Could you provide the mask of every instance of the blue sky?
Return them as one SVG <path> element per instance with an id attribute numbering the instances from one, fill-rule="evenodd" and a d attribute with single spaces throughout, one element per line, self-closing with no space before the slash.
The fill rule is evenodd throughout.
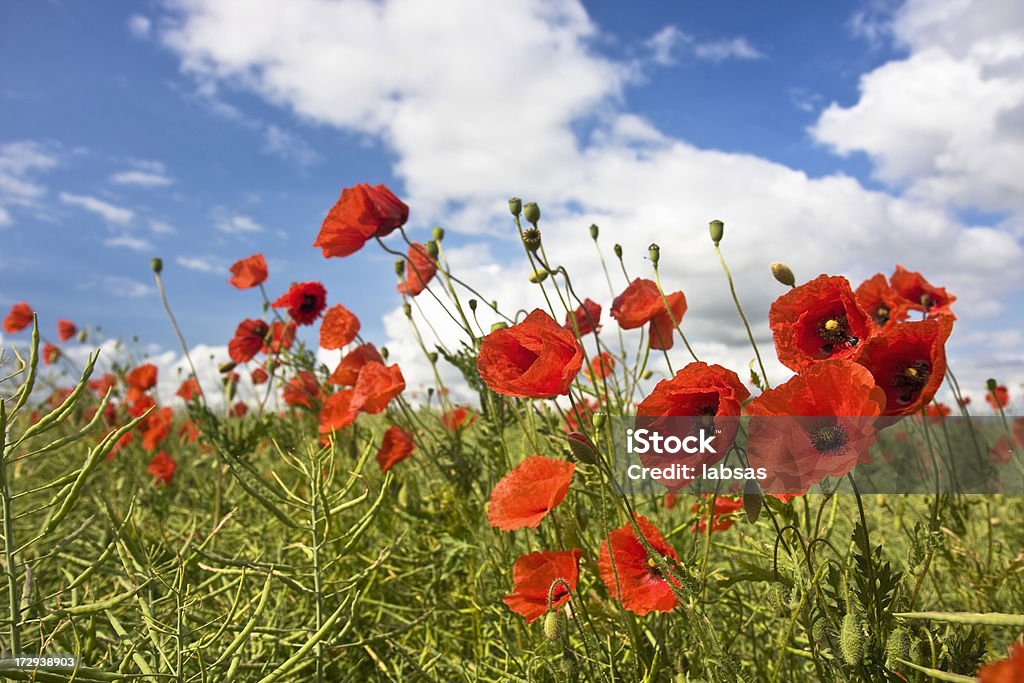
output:
<path id="1" fill-rule="evenodd" d="M 149 258 L 162 256 L 171 300 L 191 342 L 223 346 L 239 320 L 259 314 L 256 295 L 227 287 L 227 264 L 260 250 L 270 262 L 272 296 L 295 280 L 321 279 L 331 298 L 359 314 L 367 337 L 399 348 L 405 344 L 389 256 L 369 249 L 351 258 L 326 261 L 311 246 L 323 216 L 344 185 L 384 182 L 410 201 L 414 236 L 443 223 L 454 260 L 484 281 L 521 272 L 502 201 L 515 193 L 540 201 L 551 221 L 545 230 L 568 251 L 592 220 L 633 251 L 636 272 L 651 237 L 678 247 L 675 273 L 691 300 L 721 287 L 709 263 L 684 267 L 682 256 L 704 246 L 706 220 L 721 215 L 729 225 L 740 284 L 746 278 L 755 315 L 779 294 L 763 281 L 767 261 L 790 260 L 804 278 L 828 270 L 860 278 L 903 262 L 959 293 L 965 308 L 962 356 L 966 365 L 988 361 L 1022 377 L 1020 274 L 1008 275 L 993 297 L 990 268 L 1019 266 L 1024 200 L 1013 169 L 986 171 L 985 156 L 1020 145 L 1007 122 L 1020 107 L 1020 77 L 1009 76 L 1022 14 L 1012 2 L 951 4 L 928 0 L 826 3 L 508 2 L 482 13 L 483 3 L 443 2 L 428 16 L 413 2 L 334 4 L 313 0 L 236 9 L 220 0 L 81 3 L 14 0 L 0 8 L 0 305 L 26 300 L 51 324 L 60 316 L 170 348 L 174 340 L 152 287 Z M 726 303 L 717 300 L 690 311 L 710 353 L 746 365 Z M 936 101 L 899 102 L 923 83 Z M 1000 44 L 1007 48 L 995 56 L 970 47 Z M 516 298 L 519 286 L 494 293 Z"/>

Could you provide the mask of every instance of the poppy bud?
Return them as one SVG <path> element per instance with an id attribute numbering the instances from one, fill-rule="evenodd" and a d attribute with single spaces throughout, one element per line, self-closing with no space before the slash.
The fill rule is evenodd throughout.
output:
<path id="1" fill-rule="evenodd" d="M 623 251 L 621 245 L 617 243 L 613 245 L 613 250 L 617 258 L 622 259 Z"/>
<path id="2" fill-rule="evenodd" d="M 433 239 L 438 242 L 442 242 L 445 235 L 445 232 L 443 228 L 439 226 L 433 228 L 432 235 Z"/>
<path id="3" fill-rule="evenodd" d="M 394 266 L 395 273 L 400 277 L 404 276 L 405 268 L 405 263 L 404 259 L 396 259 Z"/>
<path id="4" fill-rule="evenodd" d="M 529 202 L 523 206 L 523 215 L 526 219 L 528 221 L 535 226 L 539 222 L 541 215 L 539 207 L 535 202 Z"/>
<path id="5" fill-rule="evenodd" d="M 597 460 L 597 451 L 586 436 L 579 432 L 572 432 L 566 437 L 574 459 L 587 464 L 595 464 Z"/>
<path id="6" fill-rule="evenodd" d="M 425 250 L 430 257 L 434 259 L 438 258 L 439 250 L 438 243 L 432 240 L 427 242 L 424 246 Z"/>
<path id="7" fill-rule="evenodd" d="M 545 616 L 543 624 L 543 631 L 546 639 L 552 643 L 556 643 L 563 638 L 564 630 L 564 625 L 562 613 L 555 611 L 549 611 Z"/>
<path id="8" fill-rule="evenodd" d="M 154 273 L 158 275 L 162 272 L 163 267 L 163 263 L 162 259 L 158 257 L 151 258 L 151 268 Z"/>
<path id="9" fill-rule="evenodd" d="M 232 401 L 235 397 L 237 386 L 236 382 L 232 381 L 225 381 L 225 393 L 227 401 Z"/>
<path id="10" fill-rule="evenodd" d="M 574 680 L 578 672 L 578 665 L 576 659 L 576 655 L 570 650 L 565 650 L 561 659 L 560 664 L 561 671 L 566 680 Z"/>
<path id="11" fill-rule="evenodd" d="M 490 332 L 494 332 L 501 329 L 507 329 L 508 325 L 503 322 L 497 322 L 491 325 Z"/>
<path id="12" fill-rule="evenodd" d="M 591 224 L 589 228 L 589 232 L 592 239 L 596 241 L 599 235 L 599 227 L 595 224 Z"/>
<path id="13" fill-rule="evenodd" d="M 536 252 L 541 246 L 542 242 L 541 233 L 535 226 L 524 231 L 522 235 L 522 240 L 525 248 L 531 252 Z"/>
<path id="14" fill-rule="evenodd" d="M 492 300 L 491 304 L 490 305 L 493 310 L 497 310 L 498 308 L 498 303 L 496 300 Z"/>
<path id="15" fill-rule="evenodd" d="M 532 273 L 529 277 L 530 282 L 537 284 L 542 283 L 548 276 L 548 272 L 545 270 L 537 270 Z"/>
<path id="16" fill-rule="evenodd" d="M 471 311 L 474 312 L 477 310 L 478 303 L 476 299 L 472 298 L 468 300 L 468 305 Z"/>
<path id="17" fill-rule="evenodd" d="M 795 287 L 795 277 L 789 266 L 784 263 L 776 261 L 771 263 L 770 267 L 773 277 L 780 283 L 790 287 Z"/>
<path id="18" fill-rule="evenodd" d="M 229 373 L 236 368 L 237 364 L 233 361 L 229 361 L 223 363 L 219 365 L 219 372 L 223 374 Z"/>
<path id="19" fill-rule="evenodd" d="M 709 230 L 711 238 L 715 245 L 717 246 L 723 238 L 724 230 L 724 223 L 720 220 L 712 220 L 709 224 Z"/>
<path id="20" fill-rule="evenodd" d="M 755 523 L 759 517 L 763 503 L 763 496 L 756 481 L 752 480 L 747 480 L 744 486 L 743 501 L 744 510 L 750 523 Z"/>
<path id="21" fill-rule="evenodd" d="M 826 648 L 828 644 L 827 638 L 828 636 L 828 629 L 827 618 L 820 616 L 817 620 L 813 622 L 811 633 L 813 641 L 820 648 Z"/>
<path id="22" fill-rule="evenodd" d="M 521 214 L 522 210 L 522 203 L 521 199 L 517 198 L 513 198 L 508 201 L 509 209 L 513 216 L 517 217 Z"/>
<path id="23" fill-rule="evenodd" d="M 652 243 L 649 247 L 649 257 L 652 262 L 654 266 L 657 266 L 660 258 L 660 247 L 656 243 Z"/>
<path id="24" fill-rule="evenodd" d="M 864 653 L 864 636 L 861 621 L 852 611 L 844 616 L 840 637 L 840 648 L 843 659 L 849 666 L 855 666 L 862 661 Z"/>
<path id="25" fill-rule="evenodd" d="M 908 630 L 901 626 L 892 631 L 886 643 L 886 654 L 889 660 L 894 664 L 898 666 L 897 659 L 907 660 L 910 655 L 910 636 Z"/>
<path id="26" fill-rule="evenodd" d="M 780 616 L 789 616 L 788 603 L 789 590 L 784 583 L 776 581 L 771 584 L 770 596 L 772 605 Z"/>
<path id="27" fill-rule="evenodd" d="M 641 374 L 641 378 L 645 380 L 649 379 L 653 376 L 653 372 L 650 370 L 643 370 L 645 371 Z"/>
<path id="28" fill-rule="evenodd" d="M 592 423 L 595 428 L 599 430 L 602 428 L 605 422 L 606 415 L 602 412 L 595 412 L 592 418 Z"/>
<path id="29" fill-rule="evenodd" d="M 381 355 L 384 360 L 387 360 L 389 356 L 389 350 L 385 347 L 381 346 L 380 351 Z"/>
<path id="30" fill-rule="evenodd" d="M 403 306 L 403 311 L 406 317 L 412 318 L 411 317 L 412 313 L 412 309 L 410 304 L 408 303 L 404 303 Z"/>
<path id="31" fill-rule="evenodd" d="M 428 361 L 433 365 L 437 364 L 438 358 L 438 354 L 435 352 L 430 352 L 426 354 Z"/>
<path id="32" fill-rule="evenodd" d="M 993 378 L 989 378 L 986 382 L 986 385 L 989 392 L 994 392 L 998 389 L 998 384 L 997 380 Z"/>
<path id="33" fill-rule="evenodd" d="M 77 338 L 78 343 L 85 343 L 88 339 L 88 333 L 86 329 L 78 331 Z"/>

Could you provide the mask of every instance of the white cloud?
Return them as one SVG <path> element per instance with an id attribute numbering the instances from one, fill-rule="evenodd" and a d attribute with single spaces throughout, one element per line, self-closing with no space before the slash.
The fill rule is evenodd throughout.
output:
<path id="1" fill-rule="evenodd" d="M 110 295 L 123 298 L 138 298 L 148 296 L 156 293 L 155 286 L 144 283 L 129 277 L 121 276 L 103 276 L 80 284 L 79 289 L 87 290 L 100 289 L 104 295 Z"/>
<path id="2" fill-rule="evenodd" d="M 145 39 L 150 35 L 152 24 L 151 20 L 144 16 L 138 15 L 134 15 L 129 18 L 127 26 L 130 34 L 134 37 L 140 39 Z"/>
<path id="3" fill-rule="evenodd" d="M 273 124 L 267 124 L 264 130 L 264 151 L 303 167 L 311 166 L 321 161 L 322 157 L 306 142 L 299 137 Z"/>
<path id="4" fill-rule="evenodd" d="M 3 227 L 9 225 L 13 222 L 9 212 L 0 205 L 0 227 Z"/>
<path id="5" fill-rule="evenodd" d="M 134 211 L 91 196 L 60 192 L 59 197 L 60 201 L 66 204 L 78 207 L 99 216 L 110 224 L 125 225 L 131 222 L 135 215 Z"/>
<path id="6" fill-rule="evenodd" d="M 731 59 L 748 60 L 764 59 L 766 55 L 759 50 L 745 37 L 724 38 L 704 41 L 699 41 L 693 36 L 682 31 L 673 25 L 668 25 L 657 32 L 644 42 L 651 55 L 651 60 L 656 64 L 667 66 L 677 63 L 683 54 L 704 61 L 721 62 Z"/>
<path id="7" fill-rule="evenodd" d="M 167 222 L 155 219 L 151 219 L 149 222 L 150 229 L 154 234 L 163 235 L 176 234 L 176 229 Z"/>
<path id="8" fill-rule="evenodd" d="M 214 223 L 217 230 L 229 234 L 241 234 L 262 232 L 265 228 L 249 216 L 242 214 L 233 214 L 221 209 L 214 210 Z"/>
<path id="9" fill-rule="evenodd" d="M 176 262 L 183 267 L 190 270 L 207 273 L 227 273 L 228 268 L 218 259 L 208 256 L 197 256 L 193 257 L 177 257 Z"/>
<path id="10" fill-rule="evenodd" d="M 767 56 L 759 50 L 744 37 L 729 38 L 698 43 L 694 47 L 694 53 L 700 59 L 716 62 L 721 62 L 729 59 L 752 60 L 763 59 Z"/>
<path id="11" fill-rule="evenodd" d="M 55 168 L 59 162 L 57 154 L 53 151 L 52 146 L 29 140 L 0 144 L 0 226 L 13 224 L 13 218 L 9 210 L 13 207 L 34 210 L 40 209 L 40 200 L 47 192 L 47 188 L 36 181 L 35 176 Z"/>
<path id="12" fill-rule="evenodd" d="M 646 47 L 651 51 L 651 59 L 657 64 L 668 66 L 676 62 L 678 48 L 682 45 L 692 43 L 693 39 L 672 24 L 661 29 L 645 42 Z"/>
<path id="13" fill-rule="evenodd" d="M 126 248 L 135 251 L 141 252 L 148 251 L 152 251 L 153 247 L 152 244 L 144 239 L 129 235 L 121 235 L 110 238 L 104 240 L 104 246 L 113 247 Z"/>
<path id="14" fill-rule="evenodd" d="M 132 168 L 111 175 L 111 182 L 116 184 L 142 187 L 146 188 L 163 187 L 173 184 L 175 180 L 167 174 L 165 165 L 160 162 L 148 160 L 133 160 L 131 164 Z"/>

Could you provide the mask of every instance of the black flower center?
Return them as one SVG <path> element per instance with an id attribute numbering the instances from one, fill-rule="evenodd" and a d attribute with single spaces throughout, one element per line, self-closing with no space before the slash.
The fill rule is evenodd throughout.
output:
<path id="1" fill-rule="evenodd" d="M 812 444 L 818 452 L 827 455 L 841 450 L 848 443 L 848 436 L 846 432 L 834 418 L 824 418 L 813 425 L 808 433 Z"/>
<path id="2" fill-rule="evenodd" d="M 893 385 L 897 392 L 897 398 L 900 403 L 905 404 L 912 403 L 919 395 L 930 379 L 930 365 L 928 361 L 919 360 L 898 369 L 893 379 Z"/>
<path id="3" fill-rule="evenodd" d="M 856 346 L 860 340 L 850 333 L 847 317 L 843 314 L 825 316 L 819 323 L 817 333 L 823 342 L 822 351 L 829 356 L 834 353 L 837 347 L 847 345 L 851 347 Z"/>
<path id="4" fill-rule="evenodd" d="M 874 317 L 877 324 L 881 327 L 885 326 L 889 322 L 891 310 L 885 305 L 880 303 L 875 312 Z"/>
<path id="5" fill-rule="evenodd" d="M 317 303 L 317 299 L 315 296 L 308 294 L 304 294 L 302 298 L 302 302 L 300 305 L 300 310 L 304 312 L 310 312 L 316 309 Z"/>

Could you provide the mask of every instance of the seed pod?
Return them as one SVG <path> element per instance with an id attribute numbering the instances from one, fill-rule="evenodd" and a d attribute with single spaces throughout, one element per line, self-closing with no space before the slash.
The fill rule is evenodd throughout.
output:
<path id="1" fill-rule="evenodd" d="M 613 250 L 617 258 L 621 259 L 623 254 L 623 250 L 620 244 L 617 243 L 613 245 Z"/>
<path id="2" fill-rule="evenodd" d="M 77 337 L 77 341 L 80 343 L 85 343 L 88 339 L 88 331 L 85 329 L 83 329 L 78 332 Z"/>
<path id="3" fill-rule="evenodd" d="M 653 265 L 657 266 L 660 259 L 660 247 L 656 243 L 652 243 L 649 247 L 649 257 Z"/>
<path id="4" fill-rule="evenodd" d="M 439 253 L 439 249 L 437 241 L 432 240 L 427 242 L 424 246 L 426 253 L 433 259 L 437 259 Z"/>
<path id="5" fill-rule="evenodd" d="M 589 231 L 590 235 L 593 240 L 597 240 L 599 235 L 599 227 L 595 224 L 590 224 Z"/>
<path id="6" fill-rule="evenodd" d="M 381 346 L 380 351 L 381 355 L 384 360 L 387 360 L 389 355 L 389 351 L 387 347 Z"/>
<path id="7" fill-rule="evenodd" d="M 789 266 L 781 262 L 776 261 L 771 263 L 770 267 L 773 277 L 780 283 L 790 287 L 795 286 L 795 278 L 793 273 Z"/>
<path id="8" fill-rule="evenodd" d="M 404 259 L 396 259 L 394 266 L 394 270 L 396 274 L 400 277 L 404 275 L 405 269 L 405 263 Z"/>
<path id="9" fill-rule="evenodd" d="M 986 382 L 987 389 L 991 392 L 995 392 L 998 388 L 998 384 L 997 380 L 993 378 L 989 378 Z"/>
<path id="10" fill-rule="evenodd" d="M 564 634 L 564 617 L 559 611 L 549 611 L 545 616 L 543 624 L 543 631 L 546 639 L 552 643 L 556 643 L 560 641 Z"/>
<path id="11" fill-rule="evenodd" d="M 643 370 L 645 371 L 641 374 L 641 378 L 645 380 L 649 379 L 653 376 L 653 372 L 649 370 Z"/>
<path id="12" fill-rule="evenodd" d="M 445 235 L 445 231 L 442 227 L 438 226 L 438 227 L 433 228 L 432 235 L 433 239 L 438 242 L 442 242 Z"/>
<path id="13" fill-rule="evenodd" d="M 472 298 L 468 300 L 468 305 L 471 311 L 474 312 L 477 310 L 478 302 L 475 298 Z"/>
<path id="14" fill-rule="evenodd" d="M 844 616 L 840 637 L 840 648 L 843 659 L 849 666 L 855 666 L 862 661 L 864 653 L 864 635 L 861 621 L 855 613 L 849 612 Z"/>
<path id="15" fill-rule="evenodd" d="M 539 222 L 541 215 L 539 207 L 536 202 L 529 202 L 523 206 L 523 215 L 526 220 L 535 226 Z"/>
<path id="16" fill-rule="evenodd" d="M 412 311 L 411 304 L 407 303 L 403 303 L 403 311 L 406 317 L 409 318 L 412 316 Z"/>
<path id="17" fill-rule="evenodd" d="M 542 245 L 542 236 L 540 230 L 534 226 L 523 231 L 522 240 L 525 248 L 530 252 L 536 252 Z"/>
<path id="18" fill-rule="evenodd" d="M 154 273 L 158 275 L 162 272 L 163 267 L 163 263 L 162 259 L 158 257 L 151 258 L 151 268 Z"/>
<path id="19" fill-rule="evenodd" d="M 605 422 L 606 414 L 602 412 L 595 412 L 592 418 L 592 423 L 595 428 L 599 430 L 602 429 Z"/>
<path id="20" fill-rule="evenodd" d="M 223 374 L 229 373 L 235 369 L 237 365 L 234 361 L 228 361 L 219 365 L 219 372 Z"/>
<path id="21" fill-rule="evenodd" d="M 723 238 L 724 232 L 724 223 L 720 220 L 711 220 L 709 224 L 709 230 L 711 238 L 715 245 L 717 246 Z"/>
<path id="22" fill-rule="evenodd" d="M 522 210 L 522 202 L 520 198 L 511 198 L 508 202 L 510 212 L 513 216 L 517 217 L 521 214 Z"/>
<path id="23" fill-rule="evenodd" d="M 427 355 L 428 361 L 434 366 L 437 362 L 439 357 L 437 352 L 429 352 Z"/>
<path id="24" fill-rule="evenodd" d="M 548 276 L 548 272 L 545 270 L 537 270 L 532 273 L 529 277 L 530 283 L 538 284 L 546 280 Z"/>

